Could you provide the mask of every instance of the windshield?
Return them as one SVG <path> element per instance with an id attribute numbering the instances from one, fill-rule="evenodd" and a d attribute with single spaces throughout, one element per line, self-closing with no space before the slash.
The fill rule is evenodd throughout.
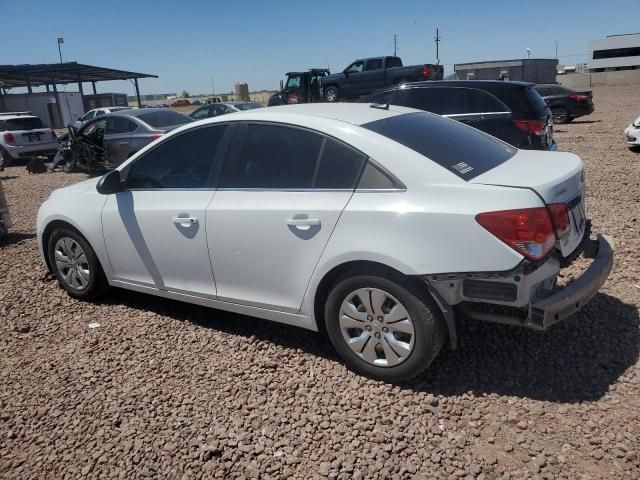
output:
<path id="1" fill-rule="evenodd" d="M 138 116 L 138 118 L 152 127 L 159 128 L 183 124 L 194 121 L 191 117 L 171 110 L 157 110 L 146 112 Z"/>
<path id="2" fill-rule="evenodd" d="M 509 160 L 518 150 L 478 130 L 453 120 L 446 119 L 437 115 L 419 112 L 390 117 L 361 125 L 363 127 L 393 140 L 415 151 L 440 165 L 461 178 L 467 181 L 492 169 Z"/>
<path id="3" fill-rule="evenodd" d="M 299 75 L 290 75 L 287 80 L 287 82 L 285 86 L 287 88 L 297 88 L 300 86 L 301 82 L 301 76 Z"/>
<path id="4" fill-rule="evenodd" d="M 41 120 L 37 117 L 25 117 L 27 116 L 4 120 L 0 120 L 0 131 L 8 131 L 27 130 L 34 129 L 43 128 Z"/>
<path id="5" fill-rule="evenodd" d="M 256 103 L 245 103 L 241 104 L 235 104 L 234 106 L 239 110 L 248 110 L 260 108 L 264 107 L 260 104 Z"/>

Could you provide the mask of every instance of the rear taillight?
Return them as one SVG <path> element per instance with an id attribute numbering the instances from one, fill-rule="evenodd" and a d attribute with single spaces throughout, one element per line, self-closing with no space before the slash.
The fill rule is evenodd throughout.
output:
<path id="1" fill-rule="evenodd" d="M 563 203 L 556 203 L 554 204 L 549 204 L 547 207 L 549 210 L 553 224 L 556 230 L 556 233 L 559 239 L 566 237 L 570 233 L 571 227 L 569 216 L 569 211 L 567 206 Z"/>
<path id="2" fill-rule="evenodd" d="M 15 143 L 15 139 L 13 134 L 9 132 L 7 132 L 3 135 L 5 143 L 11 145 Z"/>
<path id="3" fill-rule="evenodd" d="M 426 78 L 430 76 L 430 68 L 426 66 L 424 66 L 422 70 L 422 76 Z"/>
<path id="4" fill-rule="evenodd" d="M 57 138 L 57 136 L 55 132 L 56 131 L 50 130 L 50 133 L 53 140 L 56 140 Z"/>
<path id="5" fill-rule="evenodd" d="M 548 210 L 544 207 L 490 212 L 477 214 L 475 218 L 477 222 L 495 236 L 530 260 L 539 260 L 546 256 L 553 248 L 556 239 L 552 222 Z"/>
<path id="6" fill-rule="evenodd" d="M 586 95 L 578 94 L 574 95 L 571 95 L 568 97 L 580 103 L 587 103 L 590 97 Z"/>
<path id="7" fill-rule="evenodd" d="M 544 136 L 546 133 L 546 125 L 544 121 L 538 120 L 513 120 L 513 123 L 522 131 L 528 134 L 539 136 Z"/>

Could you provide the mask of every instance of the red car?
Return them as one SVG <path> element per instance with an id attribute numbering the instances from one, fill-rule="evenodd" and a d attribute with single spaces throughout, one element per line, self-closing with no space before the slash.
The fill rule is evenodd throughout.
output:
<path id="1" fill-rule="evenodd" d="M 172 107 L 182 107 L 191 105 L 190 101 L 186 99 L 180 99 L 176 100 L 169 105 Z"/>

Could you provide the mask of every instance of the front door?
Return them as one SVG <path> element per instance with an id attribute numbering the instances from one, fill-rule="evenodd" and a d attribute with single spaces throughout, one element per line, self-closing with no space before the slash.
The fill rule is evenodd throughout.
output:
<path id="1" fill-rule="evenodd" d="M 206 210 L 216 193 L 212 186 L 212 176 L 226 152 L 227 126 L 215 125 L 191 130 L 169 138 L 122 169 L 124 191 L 108 196 L 102 213 L 103 233 L 115 280 L 159 289 L 211 298 L 215 298 L 216 290 L 206 238 Z"/>
<path id="2" fill-rule="evenodd" d="M 295 313 L 299 311 L 307 286 L 317 263 L 345 206 L 351 197 L 365 157 L 342 144 L 311 131 L 282 125 L 250 123 L 245 132 L 239 131 L 232 148 L 232 160 L 225 167 L 219 188 L 207 212 L 207 230 L 219 300 Z"/>

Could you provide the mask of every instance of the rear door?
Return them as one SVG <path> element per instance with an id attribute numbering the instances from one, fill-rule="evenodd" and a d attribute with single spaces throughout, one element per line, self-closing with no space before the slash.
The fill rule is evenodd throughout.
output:
<path id="1" fill-rule="evenodd" d="M 385 70 L 382 58 L 373 58 L 367 60 L 365 64 L 365 75 L 362 87 L 365 91 L 360 92 L 363 95 L 383 87 L 385 86 Z"/>
<path id="2" fill-rule="evenodd" d="M 364 73 L 365 61 L 363 60 L 357 60 L 347 67 L 344 72 L 346 76 L 341 84 L 341 95 L 348 97 L 356 97 L 360 95 L 359 93 L 365 80 L 366 73 Z"/>
<path id="3" fill-rule="evenodd" d="M 342 211 L 351 197 L 365 160 L 365 156 L 336 141 L 309 130 L 278 124 L 252 122 L 242 126 L 236 133 L 229 161 L 225 166 L 217 193 L 207 212 L 207 234 L 219 300 L 289 312 L 298 312 L 311 275 Z"/>
<path id="4" fill-rule="evenodd" d="M 107 157 L 107 162 L 112 165 L 118 165 L 128 158 L 133 151 L 131 139 L 132 133 L 138 128 L 138 124 L 129 118 L 122 116 L 108 116 L 104 137 L 104 144 Z"/>

